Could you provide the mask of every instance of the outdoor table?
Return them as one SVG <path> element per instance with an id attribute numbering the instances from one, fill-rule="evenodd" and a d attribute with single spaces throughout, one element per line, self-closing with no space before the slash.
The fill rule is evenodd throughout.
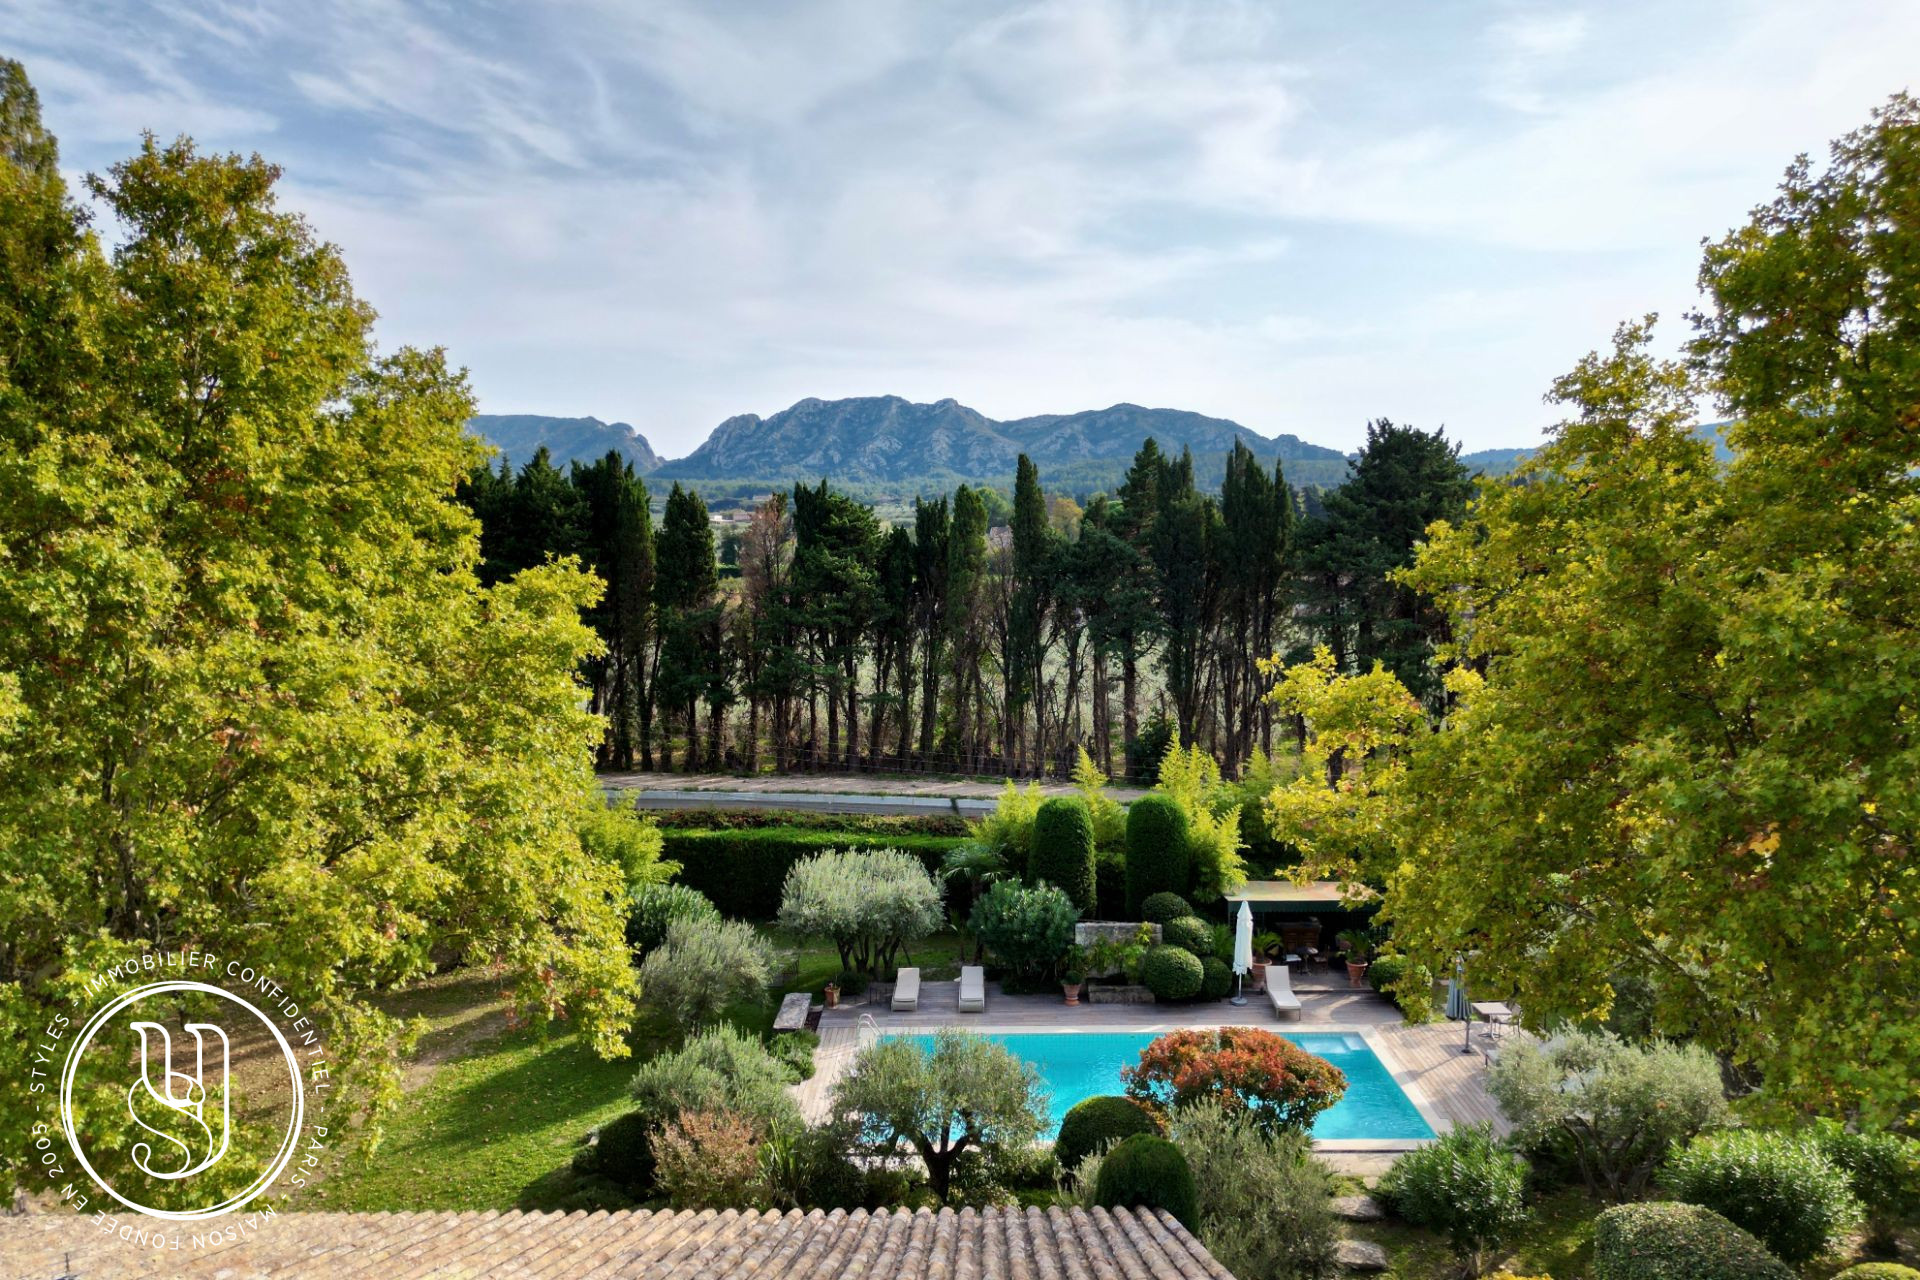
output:
<path id="1" fill-rule="evenodd" d="M 1479 1016 L 1492 1027 L 1506 1027 L 1510 1025 L 1515 1015 L 1513 1010 L 1503 1002 L 1473 1002 L 1471 1006 L 1472 1011 Z"/>

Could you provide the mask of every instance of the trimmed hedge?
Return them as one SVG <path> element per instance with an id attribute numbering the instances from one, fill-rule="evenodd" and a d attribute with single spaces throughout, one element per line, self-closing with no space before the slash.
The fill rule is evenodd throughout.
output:
<path id="1" fill-rule="evenodd" d="M 1027 871 L 1029 881 L 1051 883 L 1063 890 L 1085 918 L 1091 915 L 1096 905 L 1095 843 L 1091 813 L 1085 801 L 1078 796 L 1050 798 L 1041 804 L 1036 814 Z"/>
<path id="2" fill-rule="evenodd" d="M 905 834 L 868 834 L 844 830 L 822 830 L 777 827 L 753 829 L 663 831 L 664 857 L 682 864 L 676 881 L 703 892 L 726 917 L 766 921 L 777 917 L 787 873 L 796 862 L 830 849 L 863 849 L 896 848 L 917 856 L 937 878 L 946 852 L 966 842 L 964 838 Z"/>
<path id="3" fill-rule="evenodd" d="M 1870 1262 L 1851 1267 L 1835 1275 L 1834 1280 L 1920 1280 L 1920 1271 L 1897 1263 L 1881 1262 Z"/>
<path id="4" fill-rule="evenodd" d="M 641 811 L 661 830 L 756 830 L 774 828 L 817 830 L 891 836 L 919 835 L 968 836 L 968 821 L 954 814 L 896 815 L 827 813 L 808 810 L 758 809 L 754 810 L 678 809 Z"/>
<path id="5" fill-rule="evenodd" d="M 1794 1280 L 1795 1272 L 1768 1252 L 1759 1240 L 1715 1212 L 1696 1205 L 1657 1202 L 1620 1205 L 1602 1212 L 1594 1226 L 1593 1280 Z"/>
<path id="6" fill-rule="evenodd" d="M 1233 988 L 1233 973 L 1225 962 L 1214 956 L 1207 956 L 1202 959 L 1203 977 L 1200 994 L 1203 999 L 1216 1001 L 1227 997 Z"/>
<path id="7" fill-rule="evenodd" d="M 1181 947 L 1204 959 L 1212 954 L 1212 935 L 1210 926 L 1198 917 L 1187 915 L 1162 923 L 1162 941 L 1168 945 Z"/>
<path id="8" fill-rule="evenodd" d="M 1150 794 L 1134 801 L 1128 808 L 1126 829 L 1127 887 L 1130 914 L 1140 919 L 1146 899 L 1159 892 L 1182 894 L 1188 885 L 1190 869 L 1186 815 L 1176 802 L 1166 795 Z"/>
<path id="9" fill-rule="evenodd" d="M 1189 999 L 1201 991 L 1204 981 L 1204 968 L 1201 959 L 1184 948 L 1163 944 L 1150 948 L 1143 959 L 1140 970 L 1142 983 L 1160 1000 L 1172 1001 Z"/>
<path id="10" fill-rule="evenodd" d="M 1108 921 L 1121 921 L 1127 918 L 1126 862 L 1124 852 L 1118 849 L 1101 849 L 1096 851 L 1096 910 L 1091 918 Z"/>
<path id="11" fill-rule="evenodd" d="M 1135 1134 L 1161 1135 L 1164 1129 L 1157 1116 L 1132 1099 L 1119 1095 L 1105 1095 L 1086 1098 L 1071 1108 L 1064 1117 L 1053 1147 L 1053 1156 L 1063 1170 L 1072 1171 L 1087 1157 Z"/>
<path id="12" fill-rule="evenodd" d="M 1670 1156 L 1661 1181 L 1675 1199 L 1709 1208 L 1759 1238 L 1772 1253 L 1789 1263 L 1802 1264 L 1829 1251 L 1863 1216 L 1846 1173 L 1802 1133 L 1740 1129 L 1702 1135 Z"/>
<path id="13" fill-rule="evenodd" d="M 1192 906 L 1181 894 L 1172 892 L 1157 892 L 1148 896 L 1141 904 L 1139 915 L 1142 920 L 1152 923 L 1164 924 L 1175 919 L 1194 916 L 1195 912 Z"/>
<path id="14" fill-rule="evenodd" d="M 1095 1182 L 1094 1199 L 1098 1208 L 1143 1207 L 1162 1209 L 1174 1215 L 1190 1232 L 1199 1233 L 1198 1193 L 1190 1167 L 1181 1151 L 1167 1138 L 1137 1133 L 1114 1146 L 1101 1161 Z"/>

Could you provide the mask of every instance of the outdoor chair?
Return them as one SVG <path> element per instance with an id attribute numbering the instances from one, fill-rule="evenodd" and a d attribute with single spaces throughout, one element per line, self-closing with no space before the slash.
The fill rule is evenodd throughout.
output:
<path id="1" fill-rule="evenodd" d="M 891 1003 L 891 1010 L 905 1012 L 917 1011 L 920 992 L 921 975 L 918 967 L 904 967 L 899 969 Z"/>
<path id="2" fill-rule="evenodd" d="M 958 1008 L 961 1013 L 984 1013 L 986 1006 L 984 968 L 979 966 L 965 966 L 960 970 Z"/>
<path id="3" fill-rule="evenodd" d="M 1267 969 L 1267 995 L 1276 1018 L 1285 1017 L 1297 1020 L 1303 1016 L 1303 1006 L 1291 988 L 1290 971 L 1286 965 L 1269 965 Z"/>

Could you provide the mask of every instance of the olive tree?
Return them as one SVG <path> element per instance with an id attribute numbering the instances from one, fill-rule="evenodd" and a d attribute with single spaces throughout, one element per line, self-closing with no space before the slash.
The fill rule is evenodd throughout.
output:
<path id="1" fill-rule="evenodd" d="M 857 1145 L 863 1154 L 885 1158 L 910 1150 L 926 1165 L 931 1189 L 945 1203 L 954 1165 L 961 1153 L 973 1149 L 989 1156 L 1033 1143 L 1044 1126 L 1048 1097 L 1035 1069 L 999 1044 L 980 1036 L 946 1028 L 935 1032 L 931 1048 L 907 1038 L 880 1039 L 864 1050 L 833 1090 L 833 1110 L 855 1127 Z"/>
<path id="2" fill-rule="evenodd" d="M 775 965 L 774 947 L 750 925 L 735 921 L 696 917 L 672 921 L 661 944 L 649 953 L 639 969 L 644 1003 L 668 1013 L 687 1026 L 696 1028 L 714 1024 L 729 1003 L 763 1000 Z"/>
<path id="3" fill-rule="evenodd" d="M 784 886 L 778 923 L 799 934 L 830 938 L 837 948 L 843 968 L 881 977 L 916 941 L 934 932 L 944 920 L 940 887 L 918 857 L 895 849 L 868 850 L 828 851 L 792 866 Z"/>

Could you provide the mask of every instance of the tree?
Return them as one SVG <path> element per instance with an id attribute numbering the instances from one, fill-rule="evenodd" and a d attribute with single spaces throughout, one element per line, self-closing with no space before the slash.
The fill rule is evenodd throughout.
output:
<path id="1" fill-rule="evenodd" d="M 918 1155 L 928 1171 L 930 1189 L 944 1204 L 956 1159 L 969 1149 L 991 1155 L 1026 1146 L 1036 1140 L 1046 1120 L 1046 1094 L 1036 1071 L 1001 1045 L 983 1037 L 941 1027 L 926 1049 L 910 1038 L 881 1038 L 860 1052 L 851 1070 L 836 1083 L 831 1100 L 835 1112 L 858 1124 L 858 1142 L 864 1153 L 885 1159 L 897 1157 L 905 1148 Z"/>
<path id="2" fill-rule="evenodd" d="M 779 916 L 781 925 L 799 934 L 831 938 L 838 950 L 842 968 L 881 978 L 913 943 L 937 930 L 942 922 L 941 896 L 937 883 L 916 856 L 894 849 L 825 852 L 794 865 L 787 875 Z"/>
<path id="3" fill-rule="evenodd" d="M 970 771 L 982 757 L 975 740 L 984 730 L 985 697 L 982 673 L 984 650 L 982 619 L 986 581 L 988 516 L 981 493 L 963 484 L 955 490 L 948 560 L 948 604 L 945 621 L 950 669 L 952 741 L 958 766 Z"/>
<path id="4" fill-rule="evenodd" d="M 1049 583 L 1054 538 L 1049 527 L 1045 497 L 1039 482 L 1037 469 L 1025 453 L 1018 457 L 1012 525 L 1011 598 L 1003 716 L 1004 758 L 1013 769 L 1024 757 L 1026 715 L 1030 707 L 1036 712 L 1036 738 L 1045 733 L 1038 696 L 1043 678 L 1044 652 L 1042 643 L 1043 625 L 1051 594 Z"/>
<path id="5" fill-rule="evenodd" d="M 654 595 L 663 639 L 657 685 L 662 706 L 676 710 L 682 717 L 687 738 L 686 768 L 692 772 L 701 766 L 699 747 L 699 703 L 716 701 L 727 676 L 720 639 L 722 617 L 712 531 L 704 501 L 676 482 L 668 495 L 657 549 L 658 565 Z M 663 742 L 663 767 L 671 769 L 671 746 Z M 718 764 L 719 742 L 709 744 L 716 768 Z"/>
<path id="6" fill-rule="evenodd" d="M 879 525 L 871 510 L 844 494 L 831 490 L 823 479 L 815 489 L 797 485 L 793 493 L 796 546 L 794 592 L 800 612 L 820 654 L 828 686 L 826 759 L 831 765 L 839 762 L 841 712 L 844 707 L 847 741 L 845 768 L 858 768 L 858 672 L 875 606 Z"/>
<path id="7" fill-rule="evenodd" d="M 653 590 L 656 573 L 654 540 L 648 490 L 627 459 L 616 450 L 589 467 L 574 464 L 571 481 L 583 499 L 583 549 L 588 564 L 606 585 L 605 593 L 586 619 L 606 645 L 604 657 L 587 665 L 596 709 L 608 719 L 607 737 L 601 760 L 615 769 L 633 768 L 637 733 L 642 743 L 651 739 Z"/>
<path id="8" fill-rule="evenodd" d="M 1141 1054 L 1139 1064 L 1121 1069 L 1127 1095 L 1169 1114 L 1204 1100 L 1212 1100 L 1231 1113 L 1244 1113 L 1264 1134 L 1307 1133 L 1315 1117 L 1338 1101 L 1348 1087 L 1344 1073 L 1325 1060 L 1308 1053 L 1277 1034 L 1250 1026 L 1176 1031 L 1157 1038 Z"/>
<path id="9" fill-rule="evenodd" d="M 940 700 L 940 678 L 942 674 L 946 621 L 949 610 L 949 584 L 952 567 L 952 525 L 948 500 L 944 497 L 928 502 L 915 497 L 913 625 L 920 651 L 919 670 L 921 678 L 918 750 L 923 762 L 933 754 Z"/>
<path id="10" fill-rule="evenodd" d="M 728 1006 L 739 1002 L 762 1003 L 776 962 L 772 946 L 748 923 L 693 916 L 669 922 L 662 943 L 647 953 L 640 969 L 641 990 L 646 1003 L 684 1026 L 696 1029 L 714 1024 Z"/>
<path id="11" fill-rule="evenodd" d="M 537 1024 L 565 1016 L 605 1055 L 624 1054 L 634 986 L 620 940 L 621 870 L 584 855 L 578 831 L 601 723 L 586 712 L 576 670 L 597 644 L 578 616 L 598 587 L 572 563 L 541 565 L 489 588 L 477 581 L 475 520 L 449 495 L 482 459 L 461 428 L 474 409 L 465 380 L 435 352 L 375 353 L 371 309 L 355 296 L 338 252 L 275 203 L 272 165 L 152 142 L 89 187 L 114 229 L 111 259 L 81 229 L 45 161 L 50 153 L 9 66 L 0 178 L 0 568 L 0 835 L 9 868 L 0 890 L 0 1000 L 8 1025 L 3 1122 L 24 1132 L 26 1026 L 42 1027 L 87 972 L 141 950 L 198 946 L 272 972 L 322 1027 L 339 1087 L 378 1115 L 397 1098 L 401 1029 L 371 998 L 450 959 L 503 962 L 515 1005 Z"/>

